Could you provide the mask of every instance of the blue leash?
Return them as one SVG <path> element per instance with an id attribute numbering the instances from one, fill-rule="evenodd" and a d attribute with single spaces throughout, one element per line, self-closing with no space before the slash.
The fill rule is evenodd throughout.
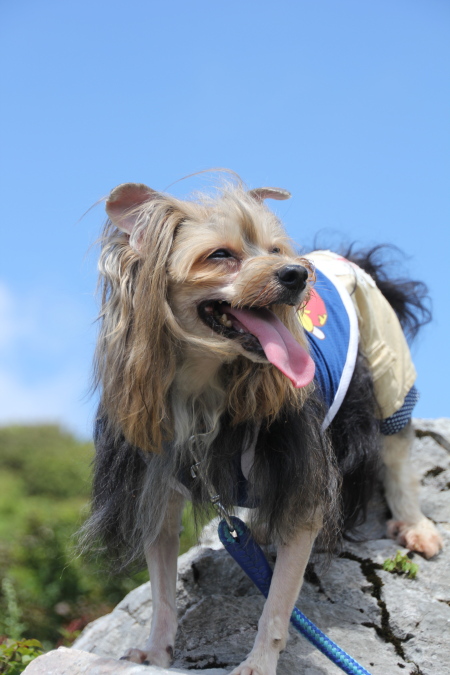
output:
<path id="1" fill-rule="evenodd" d="M 252 537 L 248 528 L 238 517 L 228 516 L 237 534 L 236 538 L 231 534 L 229 526 L 224 519 L 220 520 L 218 531 L 221 542 L 229 553 L 254 583 L 265 597 L 268 595 L 272 576 L 272 571 L 262 550 Z M 314 625 L 300 610 L 295 607 L 290 620 L 296 629 L 336 665 L 349 675 L 371 675 L 371 674 Z"/>

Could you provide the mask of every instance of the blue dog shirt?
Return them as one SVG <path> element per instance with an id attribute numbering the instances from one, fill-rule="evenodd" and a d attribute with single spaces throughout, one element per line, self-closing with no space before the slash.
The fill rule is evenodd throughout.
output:
<path id="1" fill-rule="evenodd" d="M 310 352 L 316 366 L 315 379 L 324 401 L 327 411 L 323 425 L 324 429 L 328 427 L 338 410 L 346 394 L 354 370 L 359 341 L 358 322 L 355 309 L 348 292 L 338 279 L 333 280 L 316 267 L 316 282 L 309 301 L 304 309 L 299 311 L 299 318 L 305 330 L 310 346 Z"/>

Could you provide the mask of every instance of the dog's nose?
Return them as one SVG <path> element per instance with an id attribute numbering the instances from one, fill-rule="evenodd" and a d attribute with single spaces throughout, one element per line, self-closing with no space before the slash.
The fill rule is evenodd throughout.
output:
<path id="1" fill-rule="evenodd" d="M 300 265 L 286 265 L 276 273 L 281 284 L 291 291 L 300 292 L 305 288 L 308 277 L 308 272 L 306 268 Z"/>

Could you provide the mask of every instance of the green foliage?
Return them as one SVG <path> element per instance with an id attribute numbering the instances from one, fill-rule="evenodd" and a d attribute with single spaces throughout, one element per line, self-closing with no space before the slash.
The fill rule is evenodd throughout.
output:
<path id="1" fill-rule="evenodd" d="M 40 655 L 43 650 L 42 644 L 36 639 L 28 640 L 8 640 L 0 645 L 0 673 L 7 675 L 16 675 L 23 672 L 30 662 Z"/>
<path id="2" fill-rule="evenodd" d="M 2 619 L 0 619 L 0 630 L 11 637 L 13 639 L 18 640 L 22 634 L 24 626 L 21 622 L 21 612 L 17 603 L 17 596 L 12 582 L 9 577 L 5 577 L 2 581 L 1 587 L 5 606 L 5 612 Z"/>
<path id="3" fill-rule="evenodd" d="M 0 634 L 16 640 L 23 637 L 38 638 L 46 648 L 71 643 L 88 622 L 108 612 L 131 590 L 148 579 L 146 571 L 130 577 L 108 576 L 99 563 L 80 558 L 75 552 L 75 534 L 87 513 L 90 489 L 90 465 L 93 455 L 92 444 L 79 442 L 74 437 L 54 426 L 13 426 L 0 429 L 0 576 L 1 582 L 0 605 Z M 180 542 L 180 552 L 187 550 L 197 540 L 189 506 L 183 517 L 184 530 Z M 3 671 L 11 675 L 20 670 Z"/>
<path id="4" fill-rule="evenodd" d="M 407 578 L 415 579 L 419 569 L 418 565 L 412 562 L 406 554 L 403 554 L 398 550 L 395 556 L 384 561 L 383 565 L 383 569 L 392 573 L 401 575 L 403 574 L 407 576 Z"/>
<path id="5" fill-rule="evenodd" d="M 57 426 L 44 425 L 24 427 L 13 426 L 0 429 L 0 468 L 22 479 L 23 483 L 22 488 L 25 494 L 62 498 L 85 496 L 89 495 L 90 465 L 93 455 L 92 443 L 79 443 L 71 434 L 61 431 Z"/>

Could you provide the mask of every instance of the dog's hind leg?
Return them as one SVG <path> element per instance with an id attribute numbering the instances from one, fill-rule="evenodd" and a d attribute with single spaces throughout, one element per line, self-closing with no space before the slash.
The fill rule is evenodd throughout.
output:
<path id="1" fill-rule="evenodd" d="M 145 551 L 150 577 L 152 596 L 152 607 L 153 611 L 150 636 L 143 649 L 130 649 L 123 658 L 134 662 L 168 667 L 172 661 L 174 644 L 178 623 L 177 619 L 176 596 L 177 560 L 179 549 L 179 539 L 184 498 L 177 492 L 173 490 L 169 503 L 162 529 L 156 540 L 151 545 L 147 546 Z"/>
<path id="2" fill-rule="evenodd" d="M 382 453 L 383 465 L 383 479 L 387 501 L 392 514 L 392 519 L 388 523 L 388 534 L 402 545 L 414 551 L 421 553 L 430 558 L 438 553 L 443 545 L 442 539 L 434 524 L 422 514 L 419 503 L 419 483 L 411 463 L 410 456 L 411 447 L 414 437 L 412 426 L 410 421 L 407 426 L 396 434 L 383 437 L 383 448 Z"/>
<path id="3" fill-rule="evenodd" d="M 280 652 L 284 649 L 287 641 L 290 617 L 302 585 L 305 569 L 308 562 L 313 544 L 319 528 L 311 526 L 311 529 L 300 530 L 288 545 L 279 545 L 277 551 L 277 557 L 269 593 L 258 626 L 258 631 L 252 651 L 246 659 L 232 671 L 231 675 L 276 675 L 277 664 Z"/>

